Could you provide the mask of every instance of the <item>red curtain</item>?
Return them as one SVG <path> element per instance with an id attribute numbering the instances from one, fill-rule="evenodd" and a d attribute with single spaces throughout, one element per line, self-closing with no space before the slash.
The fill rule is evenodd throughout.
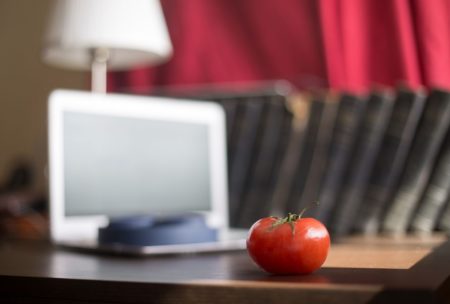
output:
<path id="1" fill-rule="evenodd" d="M 174 56 L 166 63 L 153 68 L 146 67 L 136 68 L 126 72 L 115 72 L 109 74 L 109 91 L 149 92 L 153 87 L 172 85 L 191 85 L 196 84 L 241 82 L 274 79 L 287 79 L 301 88 L 323 87 L 354 92 L 364 92 L 376 85 L 394 86 L 401 83 L 414 88 L 420 86 L 450 88 L 450 0 L 366 0 L 194 0 L 161 0 L 174 49 Z"/>

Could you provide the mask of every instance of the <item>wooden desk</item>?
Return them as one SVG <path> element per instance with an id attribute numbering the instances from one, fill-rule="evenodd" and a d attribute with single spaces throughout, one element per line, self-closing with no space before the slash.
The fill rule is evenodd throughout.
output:
<path id="1" fill-rule="evenodd" d="M 325 266 L 314 274 L 306 276 L 275 276 L 266 274 L 253 265 L 245 252 L 141 258 L 102 256 L 66 251 L 41 243 L 0 244 L 0 303 L 175 303 L 179 304 L 196 303 L 363 303 L 450 303 L 450 244 L 444 236 L 423 239 L 409 238 L 396 240 L 379 238 L 363 239 L 349 239 L 333 246 Z"/>

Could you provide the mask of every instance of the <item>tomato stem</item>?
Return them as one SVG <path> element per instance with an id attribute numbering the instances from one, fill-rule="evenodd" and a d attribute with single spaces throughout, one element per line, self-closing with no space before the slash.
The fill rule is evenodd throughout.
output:
<path id="1" fill-rule="evenodd" d="M 271 229 L 271 230 L 286 223 L 290 225 L 292 230 L 292 233 L 294 236 L 295 232 L 295 225 L 294 223 L 301 218 L 307 210 L 314 206 L 318 206 L 319 204 L 318 202 L 314 202 L 304 208 L 298 214 L 292 213 L 288 213 L 287 217 L 281 218 L 277 218 L 277 220 L 272 224 Z"/>

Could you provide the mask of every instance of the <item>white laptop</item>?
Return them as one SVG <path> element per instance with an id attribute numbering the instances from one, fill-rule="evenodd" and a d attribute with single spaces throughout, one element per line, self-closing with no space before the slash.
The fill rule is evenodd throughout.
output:
<path id="1" fill-rule="evenodd" d="M 229 228 L 227 190 L 225 119 L 223 110 L 217 103 L 115 94 L 99 94 L 79 91 L 57 90 L 49 96 L 49 161 L 50 183 L 50 222 L 51 238 L 54 243 L 73 248 L 131 254 L 159 254 L 244 249 L 245 244 L 243 231 L 234 232 Z M 143 246 L 102 246 L 97 243 L 98 229 L 107 225 L 110 218 L 137 215 L 167 216 L 180 214 L 191 212 L 203 216 L 208 226 L 218 230 L 218 241 L 190 244 Z"/>

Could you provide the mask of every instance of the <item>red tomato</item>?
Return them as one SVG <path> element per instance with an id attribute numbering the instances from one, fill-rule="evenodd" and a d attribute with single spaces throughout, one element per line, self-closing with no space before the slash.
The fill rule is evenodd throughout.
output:
<path id="1" fill-rule="evenodd" d="M 317 220 L 312 218 L 300 218 L 300 216 L 295 214 L 290 214 L 287 218 L 281 219 L 274 217 L 269 217 L 258 220 L 250 229 L 247 241 L 247 250 L 254 262 L 267 272 L 275 274 L 307 274 L 319 269 L 326 259 L 330 245 L 330 239 L 329 234 L 325 226 Z"/>

